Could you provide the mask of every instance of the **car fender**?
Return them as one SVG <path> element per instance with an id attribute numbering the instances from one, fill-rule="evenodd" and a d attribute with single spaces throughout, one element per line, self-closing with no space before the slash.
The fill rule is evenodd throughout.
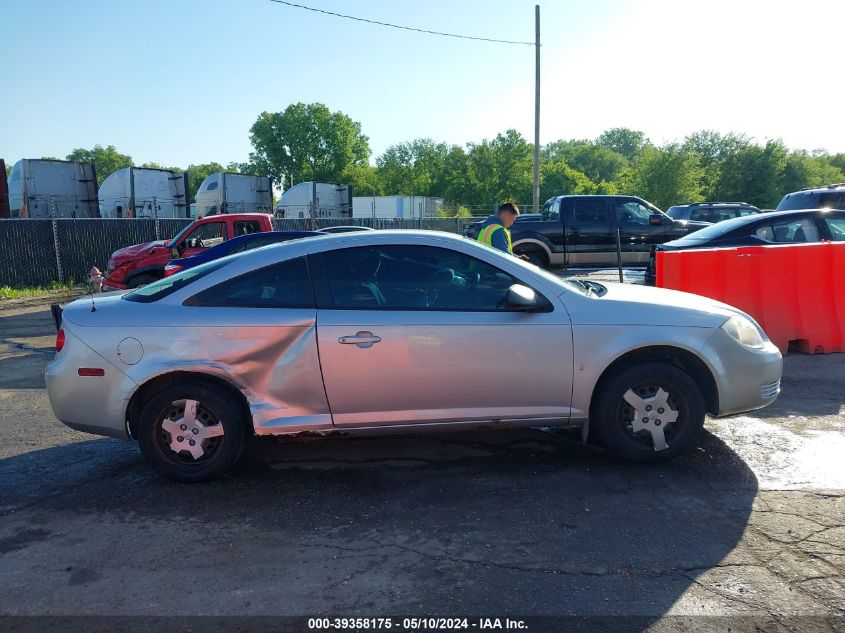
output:
<path id="1" fill-rule="evenodd" d="M 555 248 L 551 241 L 545 236 L 539 233 L 533 232 L 521 232 L 516 236 L 512 238 L 512 245 L 515 252 L 519 246 L 524 246 L 531 245 L 532 247 L 536 246 L 546 253 L 547 257 L 552 258 L 552 254 L 555 252 Z"/>

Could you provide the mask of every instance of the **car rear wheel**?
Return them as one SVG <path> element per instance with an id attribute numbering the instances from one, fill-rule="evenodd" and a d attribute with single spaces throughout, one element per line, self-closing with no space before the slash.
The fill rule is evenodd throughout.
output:
<path id="1" fill-rule="evenodd" d="M 703 426 L 705 414 L 705 401 L 695 382 L 681 369 L 668 363 L 649 362 L 622 368 L 604 381 L 593 409 L 594 414 L 591 424 L 598 436 L 613 454 L 632 461 L 644 462 L 668 459 L 683 453 L 691 448 Z"/>
<path id="2" fill-rule="evenodd" d="M 239 407 L 223 393 L 202 382 L 187 381 L 167 387 L 150 398 L 142 408 L 137 427 L 137 432 L 140 450 L 158 472 L 175 480 L 189 482 L 210 480 L 225 474 L 236 464 L 246 443 L 246 421 Z"/>
<path id="3" fill-rule="evenodd" d="M 128 283 L 127 288 L 134 289 L 144 285 L 146 285 L 158 280 L 157 276 L 150 274 L 142 274 L 132 278 Z"/>

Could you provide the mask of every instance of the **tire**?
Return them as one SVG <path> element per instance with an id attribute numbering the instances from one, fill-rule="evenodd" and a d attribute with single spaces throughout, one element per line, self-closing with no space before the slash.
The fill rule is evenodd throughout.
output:
<path id="1" fill-rule="evenodd" d="M 548 264 L 547 260 L 541 252 L 535 251 L 527 251 L 529 252 L 518 253 L 527 257 L 528 262 L 537 266 L 540 268 L 547 268 Z"/>
<path id="2" fill-rule="evenodd" d="M 671 364 L 659 362 L 646 362 L 621 368 L 602 381 L 594 401 L 591 427 L 611 453 L 628 461 L 647 462 L 669 459 L 688 451 L 693 445 L 702 429 L 705 415 L 705 400 L 693 379 L 681 369 Z M 667 421 L 659 416 L 671 416 L 677 412 L 676 421 Z M 666 447 L 660 441 L 661 433 Z"/>
<path id="3" fill-rule="evenodd" d="M 152 274 L 146 274 L 141 274 L 134 277 L 128 282 L 127 287 L 133 289 L 143 286 L 158 280 L 160 278 Z"/>
<path id="4" fill-rule="evenodd" d="M 241 456 L 247 440 L 248 422 L 241 410 L 225 390 L 205 382 L 194 380 L 188 380 L 168 387 L 153 395 L 142 407 L 137 426 L 137 431 L 140 450 L 156 471 L 169 478 L 184 482 L 206 481 L 217 478 L 231 470 Z M 185 416 L 185 409 L 190 401 L 197 402 L 195 418 L 199 424 L 191 423 L 191 415 Z M 173 436 L 183 430 L 182 426 L 186 426 L 184 435 Z"/>

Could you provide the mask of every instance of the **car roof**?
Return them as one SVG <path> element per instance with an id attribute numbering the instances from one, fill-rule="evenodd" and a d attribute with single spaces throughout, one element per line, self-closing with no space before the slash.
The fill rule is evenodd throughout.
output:
<path id="1" fill-rule="evenodd" d="M 673 208 L 707 207 L 730 207 L 741 206 L 758 208 L 746 202 L 696 202 L 694 203 L 688 203 L 672 205 Z"/>
<path id="2" fill-rule="evenodd" d="M 841 191 L 845 190 L 845 183 L 835 183 L 816 187 L 809 187 L 802 189 L 798 191 L 788 193 L 787 196 L 799 193 L 814 192 L 812 193 L 818 192 Z"/>
<path id="3" fill-rule="evenodd" d="M 738 217 L 722 221 L 673 241 L 678 242 L 683 241 L 692 242 L 705 237 L 705 241 L 720 237 L 737 230 L 748 224 L 763 223 L 768 219 L 777 218 L 788 216 L 797 217 L 815 215 L 822 213 L 836 212 L 836 210 L 824 209 L 811 209 L 805 210 L 774 211 Z"/>

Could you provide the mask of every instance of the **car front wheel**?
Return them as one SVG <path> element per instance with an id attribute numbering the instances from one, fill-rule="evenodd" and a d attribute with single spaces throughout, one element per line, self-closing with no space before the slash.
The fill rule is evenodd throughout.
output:
<path id="1" fill-rule="evenodd" d="M 186 482 L 205 481 L 221 476 L 233 467 L 242 453 L 246 438 L 246 421 L 238 406 L 220 390 L 202 382 L 188 381 L 165 388 L 152 396 L 142 408 L 137 427 L 137 432 L 140 450 L 158 472 L 172 479 Z"/>
<path id="2" fill-rule="evenodd" d="M 704 424 L 705 401 L 695 382 L 680 368 L 667 363 L 649 362 L 628 366 L 617 371 L 604 382 L 596 396 L 591 422 L 599 437 L 613 454 L 632 461 L 644 462 L 671 458 L 690 450 Z"/>

